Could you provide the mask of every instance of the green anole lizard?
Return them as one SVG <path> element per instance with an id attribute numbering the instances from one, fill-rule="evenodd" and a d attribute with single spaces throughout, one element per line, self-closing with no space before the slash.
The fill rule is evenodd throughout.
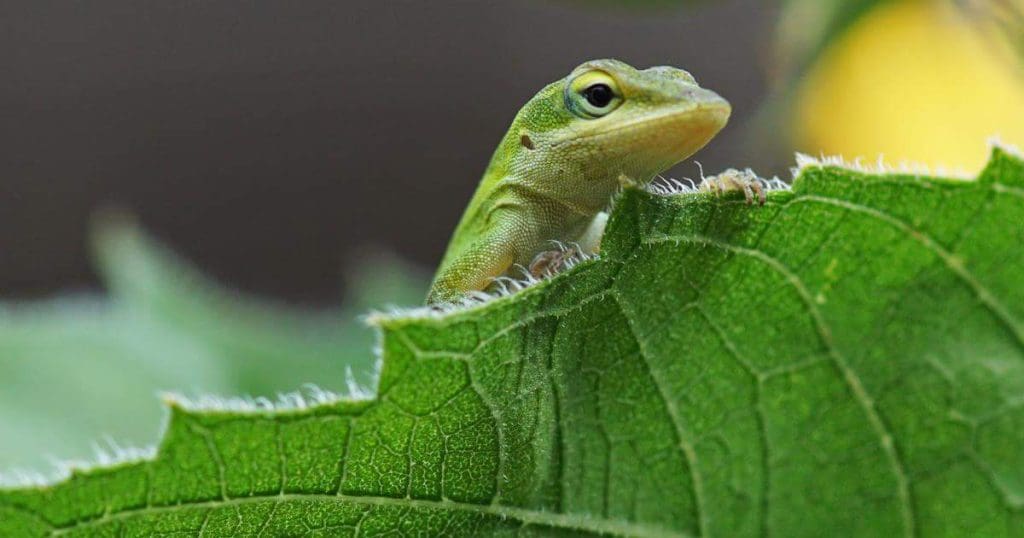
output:
<path id="1" fill-rule="evenodd" d="M 619 61 L 607 59 L 585 62 L 563 79 L 546 86 L 519 111 L 494 154 L 451 239 L 427 297 L 428 305 L 454 301 L 468 293 L 487 289 L 496 278 L 510 273 L 514 267 L 549 267 L 557 264 L 560 252 L 550 250 L 552 240 L 577 243 L 585 252 L 596 252 L 604 225 L 603 211 L 622 183 L 642 184 L 699 150 L 724 127 L 732 110 L 728 102 L 714 92 L 700 87 L 686 70 L 663 66 L 639 70 Z M 750 202 L 751 185 L 733 179 L 710 185 L 712 190 L 744 189 Z M 759 184 L 752 185 L 764 201 Z"/>

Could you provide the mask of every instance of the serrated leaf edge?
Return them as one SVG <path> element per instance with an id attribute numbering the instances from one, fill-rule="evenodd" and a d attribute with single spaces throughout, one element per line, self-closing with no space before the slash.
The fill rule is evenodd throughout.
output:
<path id="1" fill-rule="evenodd" d="M 324 390 L 313 384 L 307 384 L 297 391 L 278 393 L 276 400 L 263 397 L 232 396 L 226 397 L 210 394 L 189 397 L 173 391 L 160 394 L 166 410 L 158 438 L 162 440 L 169 422 L 170 410 L 175 407 L 191 412 L 258 414 L 307 410 L 343 402 L 359 402 L 373 399 L 383 363 L 383 351 L 379 343 L 385 325 L 428 319 L 437 320 L 478 310 L 493 302 L 508 298 L 528 288 L 533 288 L 552 279 L 568 277 L 573 271 L 566 271 L 549 278 L 535 278 L 529 275 L 521 280 L 508 279 L 516 286 L 507 285 L 495 293 L 479 293 L 459 303 L 450 303 L 437 307 L 391 308 L 386 311 L 371 312 L 364 317 L 364 322 L 378 331 L 378 344 L 372 350 L 376 358 L 373 388 L 359 386 L 351 375 L 351 370 L 346 371 L 346 382 L 352 394 L 346 395 Z M 90 460 L 74 459 L 53 460 L 54 469 L 50 474 L 30 469 L 15 468 L 0 472 L 0 490 L 9 489 L 51 487 L 70 478 L 76 472 L 87 473 L 101 471 L 124 465 L 154 460 L 158 454 L 157 444 L 140 447 L 122 446 L 106 437 L 107 448 L 94 443 L 94 454 Z M 925 164 L 906 162 L 894 167 L 886 163 L 881 155 L 875 164 L 864 164 L 862 159 L 847 160 L 841 156 L 813 156 L 796 152 L 796 167 L 791 168 L 794 178 L 788 187 L 792 187 L 807 169 L 836 167 L 864 174 L 898 174 L 935 175 L 968 181 L 976 180 L 985 169 L 972 176 L 960 171 L 953 176 L 940 166 L 933 170 Z M 1024 161 L 1024 152 L 994 135 L 987 140 L 990 151 L 1002 151 Z M 664 193 L 643 189 L 653 195 L 708 195 L 672 179 L 680 186 L 680 192 Z M 573 265 L 598 258 L 594 256 L 582 256 Z M 769 186 L 776 186 L 778 190 L 788 190 L 778 186 L 774 181 Z"/>

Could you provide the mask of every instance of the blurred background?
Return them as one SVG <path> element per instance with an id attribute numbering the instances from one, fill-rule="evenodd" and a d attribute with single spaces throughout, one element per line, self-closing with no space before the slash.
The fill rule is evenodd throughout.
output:
<path id="1" fill-rule="evenodd" d="M 0 469 L 41 468 L 50 458 L 81 458 L 110 446 L 155 443 L 162 413 L 157 391 L 269 396 L 311 383 L 338 392 L 373 383 L 372 333 L 357 318 L 374 306 L 418 304 L 451 232 L 496 145 L 518 108 L 540 88 L 591 57 L 616 57 L 640 67 L 667 64 L 685 68 L 733 103 L 732 124 L 696 157 L 708 172 L 747 166 L 788 180 L 793 151 L 922 163 L 972 175 L 984 165 L 989 136 L 1024 145 L 1024 0 L 627 0 L 210 2 L 56 2 L 25 0 L 0 4 L 0 425 Z M 669 172 L 674 178 L 699 176 L 691 161 Z"/>

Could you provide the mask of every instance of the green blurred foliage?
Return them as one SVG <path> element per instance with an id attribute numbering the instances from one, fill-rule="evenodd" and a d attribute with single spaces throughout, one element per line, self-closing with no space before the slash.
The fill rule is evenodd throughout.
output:
<path id="1" fill-rule="evenodd" d="M 177 391 L 190 394 L 273 396 L 280 391 L 294 391 L 311 382 L 324 383 L 320 388 L 345 393 L 350 382 L 366 388 L 374 382 L 373 331 L 359 320 L 371 305 L 414 304 L 422 300 L 426 276 L 387 255 L 370 255 L 349 275 L 349 296 L 341 307 L 319 311 L 306 311 L 243 295 L 217 284 L 121 216 L 101 219 L 94 236 L 94 253 L 110 297 L 70 296 L 29 303 L 0 303 L 0 440 L 0 469 L 15 467 L 45 468 L 47 458 L 80 458 L 92 453 L 92 445 L 106 436 L 128 446 L 154 443 L 164 411 L 157 396 L 159 391 Z"/>

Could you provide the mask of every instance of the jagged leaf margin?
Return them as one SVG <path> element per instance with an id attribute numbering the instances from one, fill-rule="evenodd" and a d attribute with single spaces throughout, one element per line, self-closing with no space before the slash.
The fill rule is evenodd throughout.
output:
<path id="1" fill-rule="evenodd" d="M 871 175 L 841 167 L 807 163 L 791 192 L 774 192 L 761 210 L 700 195 L 664 197 L 631 189 L 621 195 L 609 225 L 601 258 L 512 296 L 440 317 L 423 311 L 379 317 L 384 361 L 376 400 L 344 401 L 298 410 L 217 411 L 171 400 L 169 425 L 155 460 L 82 471 L 53 486 L 0 491 L 0 535 L 185 534 L 370 535 L 388 532 L 426 535 L 531 534 L 665 536 L 821 535 L 1019 535 L 1024 525 L 1024 315 L 1024 161 L 997 148 L 977 182 L 894 174 Z"/>

